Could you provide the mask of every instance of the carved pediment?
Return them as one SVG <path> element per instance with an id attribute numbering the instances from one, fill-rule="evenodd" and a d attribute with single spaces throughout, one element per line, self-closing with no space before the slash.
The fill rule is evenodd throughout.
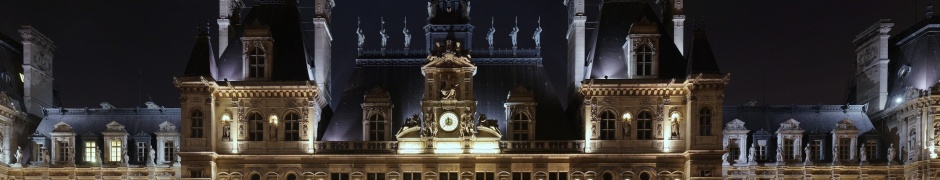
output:
<path id="1" fill-rule="evenodd" d="M 856 126 L 854 124 L 850 119 L 846 118 L 838 122 L 836 127 L 835 130 L 858 130 Z"/>
<path id="2" fill-rule="evenodd" d="M 177 127 L 173 124 L 167 121 L 165 121 L 159 125 L 160 129 L 160 132 L 177 132 Z"/>
<path id="3" fill-rule="evenodd" d="M 54 128 L 53 132 L 72 132 L 72 127 L 66 123 L 62 122 L 60 122 L 54 125 Z"/>
<path id="4" fill-rule="evenodd" d="M 794 119 L 790 119 L 780 124 L 778 131 L 785 130 L 802 130 L 799 126 L 800 122 L 799 122 Z"/>
<path id="5" fill-rule="evenodd" d="M 725 130 L 747 130 L 745 126 L 745 122 L 744 122 L 739 119 L 735 119 L 726 124 Z"/>
<path id="6" fill-rule="evenodd" d="M 124 126 L 119 123 L 115 121 L 113 121 L 106 125 L 107 127 L 106 131 L 109 132 L 125 132 L 125 126 Z"/>

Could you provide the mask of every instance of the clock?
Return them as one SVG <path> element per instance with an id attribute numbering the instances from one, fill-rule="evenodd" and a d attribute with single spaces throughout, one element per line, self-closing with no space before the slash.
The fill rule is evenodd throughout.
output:
<path id="1" fill-rule="evenodd" d="M 439 121 L 440 128 L 445 131 L 452 131 L 457 128 L 459 121 L 458 117 L 452 112 L 445 112 L 440 116 Z"/>

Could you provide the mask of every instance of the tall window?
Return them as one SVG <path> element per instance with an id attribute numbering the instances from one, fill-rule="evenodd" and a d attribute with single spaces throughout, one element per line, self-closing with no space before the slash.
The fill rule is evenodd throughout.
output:
<path id="1" fill-rule="evenodd" d="M 530 132 L 529 129 L 530 118 L 524 113 L 515 113 L 511 118 L 512 124 L 512 128 L 513 140 L 519 141 L 522 140 L 528 140 Z"/>
<path id="2" fill-rule="evenodd" d="M 758 145 L 757 149 L 758 153 L 757 158 L 760 160 L 767 160 L 767 147 L 766 145 L 760 146 L 762 145 Z"/>
<path id="3" fill-rule="evenodd" d="M 383 115 L 379 114 L 373 114 L 373 115 L 369 117 L 369 140 L 376 141 L 385 141 L 386 119 Z"/>
<path id="4" fill-rule="evenodd" d="M 147 146 L 146 142 L 138 142 L 136 143 L 137 145 L 137 154 L 136 154 L 138 163 L 139 162 L 141 162 L 145 161 Z"/>
<path id="5" fill-rule="evenodd" d="M 249 114 L 248 118 L 249 128 L 248 136 L 248 141 L 263 141 L 264 133 L 264 127 L 265 123 L 263 120 L 263 116 L 259 113 L 255 112 L 250 114 Z"/>
<path id="6" fill-rule="evenodd" d="M 385 180 L 385 174 L 383 173 L 367 173 L 367 180 Z"/>
<path id="7" fill-rule="evenodd" d="M 699 119 L 699 135 L 702 136 L 711 136 L 712 134 L 712 121 L 711 123 L 712 118 L 712 114 L 710 109 L 708 108 L 703 108 L 700 110 Z"/>
<path id="8" fill-rule="evenodd" d="M 649 140 L 653 139 L 652 126 L 653 126 L 652 117 L 651 113 L 648 111 L 643 111 L 638 114 L 636 120 L 637 118 L 637 138 L 641 140 Z"/>
<path id="9" fill-rule="evenodd" d="M 823 141 L 824 140 L 812 140 L 810 145 L 809 146 L 810 150 L 810 154 L 807 156 L 810 156 L 811 159 L 818 160 L 822 160 L 821 156 L 822 152 L 821 153 L 822 147 L 821 148 Z"/>
<path id="10" fill-rule="evenodd" d="M 116 162 L 122 161 L 121 160 L 122 156 L 123 145 L 122 141 L 118 139 L 115 139 L 110 141 L 109 161 Z"/>
<path id="11" fill-rule="evenodd" d="M 285 122 L 284 126 L 285 126 L 284 132 L 285 136 L 285 141 L 298 141 L 300 140 L 299 127 L 299 115 L 295 113 L 290 113 L 285 116 Z"/>
<path id="12" fill-rule="evenodd" d="M 494 180 L 495 176 L 495 173 L 491 172 L 477 172 L 475 173 L 476 177 L 475 180 Z M 516 180 L 515 177 L 513 177 L 514 179 L 512 180 Z"/>
<path id="13" fill-rule="evenodd" d="M 600 139 L 605 140 L 613 140 L 615 139 L 616 129 L 616 117 L 613 112 L 609 111 L 605 111 L 601 113 L 600 130 Z"/>
<path id="14" fill-rule="evenodd" d="M 248 78 L 265 78 L 266 55 L 264 50 L 262 46 L 255 46 L 250 52 L 248 58 Z"/>
<path id="15" fill-rule="evenodd" d="M 71 152 L 69 151 L 71 147 L 70 143 L 68 142 L 58 142 L 58 161 L 68 161 L 68 157 L 69 157 Z"/>
<path id="16" fill-rule="evenodd" d="M 868 160 L 870 161 L 875 160 L 875 159 L 878 152 L 877 149 L 877 140 L 871 139 L 870 140 L 866 140 L 865 145 L 864 143 L 867 159 Z"/>
<path id="17" fill-rule="evenodd" d="M 793 159 L 794 157 L 793 150 L 794 144 L 794 140 L 792 139 L 784 139 L 782 152 L 785 159 Z"/>
<path id="18" fill-rule="evenodd" d="M 730 139 L 729 146 L 729 155 L 730 155 L 729 159 L 733 160 L 731 161 L 738 159 L 741 153 L 740 148 L 738 145 L 739 144 L 739 140 L 737 139 Z"/>
<path id="19" fill-rule="evenodd" d="M 259 174 L 255 174 L 251 176 L 251 180 L 261 180 L 261 176 Z"/>
<path id="20" fill-rule="evenodd" d="M 531 173 L 527 172 L 513 172 L 512 175 L 512 180 L 531 180 Z M 487 180 L 489 180 L 488 178 Z"/>
<path id="21" fill-rule="evenodd" d="M 421 177 L 421 173 L 417 172 L 404 172 L 406 173 L 402 173 L 402 180 L 422 180 Z"/>
<path id="22" fill-rule="evenodd" d="M 191 137 L 194 138 L 202 138 L 203 136 L 203 114 L 204 113 L 199 110 L 193 110 L 190 117 L 191 123 Z"/>
<path id="23" fill-rule="evenodd" d="M 550 172 L 549 175 L 549 180 L 568 180 L 568 173 L 566 172 Z"/>
<path id="24" fill-rule="evenodd" d="M 289 180 L 296 180 L 297 178 L 298 177 L 294 174 L 289 174 L 286 179 Z M 383 178 L 382 180 L 384 180 L 384 175 Z"/>
<path id="25" fill-rule="evenodd" d="M 852 149 L 850 145 L 851 143 L 851 138 L 839 138 L 839 151 L 838 153 L 839 157 L 838 158 L 842 160 L 850 160 L 851 156 L 850 157 L 850 153 Z"/>
<path id="26" fill-rule="evenodd" d="M 172 162 L 174 160 L 175 152 L 175 147 L 172 141 L 166 141 L 164 144 L 164 161 L 168 162 Z"/>
<path id="27" fill-rule="evenodd" d="M 332 173 L 330 174 L 331 178 L 330 180 L 349 180 L 350 178 L 350 174 L 348 173 Z"/>
<path id="28" fill-rule="evenodd" d="M 459 180 L 458 177 L 458 173 L 456 172 L 440 172 L 439 175 L 439 180 Z"/>
<path id="29" fill-rule="evenodd" d="M 636 75 L 641 76 L 649 76 L 653 75 L 653 49 L 648 45 L 643 45 L 636 51 Z"/>
<path id="30" fill-rule="evenodd" d="M 97 151 L 96 142 L 90 141 L 84 143 L 85 145 L 84 156 L 84 160 L 88 162 L 92 162 L 93 163 L 97 161 Z"/>

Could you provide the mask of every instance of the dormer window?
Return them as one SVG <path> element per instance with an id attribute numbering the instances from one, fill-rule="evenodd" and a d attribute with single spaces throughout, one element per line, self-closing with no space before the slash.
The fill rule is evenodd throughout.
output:
<path id="1" fill-rule="evenodd" d="M 650 45 L 642 45 L 635 51 L 636 61 L 636 76 L 650 76 L 654 75 L 653 72 L 653 48 L 650 47 Z"/>
<path id="2" fill-rule="evenodd" d="M 257 45 L 252 48 L 248 51 L 247 68 L 247 72 L 248 70 L 247 77 L 250 78 L 266 78 L 266 70 L 267 64 L 266 57 L 267 55 L 263 46 Z"/>
<path id="3" fill-rule="evenodd" d="M 97 154 L 98 150 L 97 149 L 96 142 L 92 141 L 86 141 L 85 143 L 84 160 L 88 162 L 95 163 L 97 159 L 98 155 Z"/>
<path id="4" fill-rule="evenodd" d="M 114 139 L 110 141 L 110 150 L 109 161 L 114 162 L 121 162 L 122 160 L 123 148 L 123 144 L 122 140 L 118 139 Z"/>

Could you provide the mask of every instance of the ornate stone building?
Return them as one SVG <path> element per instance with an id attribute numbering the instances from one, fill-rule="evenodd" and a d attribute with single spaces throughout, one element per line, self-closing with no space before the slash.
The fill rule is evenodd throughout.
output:
<path id="1" fill-rule="evenodd" d="M 500 28 L 490 19 L 484 43 L 475 43 L 470 0 L 428 0 L 428 18 L 423 26 L 425 46 L 412 46 L 411 26 L 405 25 L 400 36 L 385 30 L 386 18 L 381 18 L 381 30 L 359 28 L 356 64 L 350 77 L 331 77 L 332 32 L 332 9 L 337 5 L 331 0 L 288 1 L 280 0 L 245 1 L 219 0 L 218 40 L 211 40 L 208 29 L 201 29 L 183 74 L 172 79 L 180 94 L 180 108 L 164 108 L 150 102 L 146 108 L 118 108 L 102 102 L 101 108 L 48 108 L 53 99 L 50 65 L 51 43 L 46 38 L 24 40 L 21 47 L 4 40 L 3 53 L 23 58 L 21 81 L 39 82 L 40 86 L 6 87 L 7 96 L 0 96 L 2 123 L 0 179 L 202 179 L 249 180 L 272 179 L 295 180 L 475 180 L 792 179 L 936 179 L 936 126 L 932 113 L 935 75 L 934 57 L 923 49 L 936 49 L 932 34 L 940 24 L 929 18 L 895 38 L 887 37 L 892 24 L 883 20 L 858 37 L 859 59 L 854 105 L 776 106 L 723 106 L 724 89 L 730 82 L 730 74 L 721 71 L 703 29 L 694 29 L 690 38 L 685 38 L 683 0 L 662 0 L 654 4 L 637 0 L 603 0 L 598 9 L 586 9 L 585 0 L 564 0 L 568 10 L 567 51 L 566 93 L 557 92 L 542 65 L 541 45 L 559 46 L 541 42 L 542 26 Z M 341 96 L 330 96 L 331 80 L 349 80 Z M 508 37 L 512 47 L 498 47 L 492 41 Z M 391 36 L 403 37 L 402 46 L 389 44 Z M 32 28 L 25 28 L 23 37 L 40 37 Z M 29 127 L 42 116 L 38 129 Z"/>

